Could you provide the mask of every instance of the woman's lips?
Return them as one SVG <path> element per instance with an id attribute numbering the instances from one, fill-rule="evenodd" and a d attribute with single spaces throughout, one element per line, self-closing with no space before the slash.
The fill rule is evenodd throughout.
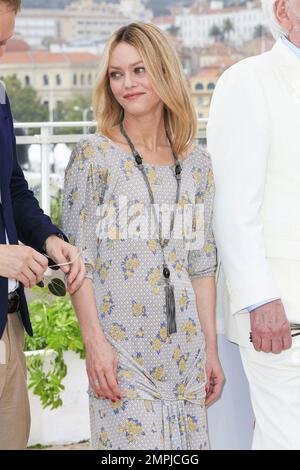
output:
<path id="1" fill-rule="evenodd" d="M 134 94 L 126 96 L 125 95 L 125 99 L 129 100 L 133 100 L 145 94 L 143 93 L 137 93 L 139 94 Z"/>

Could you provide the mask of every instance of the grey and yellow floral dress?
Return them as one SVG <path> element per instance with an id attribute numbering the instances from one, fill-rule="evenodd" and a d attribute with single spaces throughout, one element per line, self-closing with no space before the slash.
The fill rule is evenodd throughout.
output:
<path id="1" fill-rule="evenodd" d="M 72 152 L 66 171 L 63 210 L 63 228 L 71 243 L 82 249 L 88 277 L 93 280 L 99 320 L 106 337 L 118 355 L 117 373 L 122 399 L 114 403 L 104 398 L 96 398 L 89 387 L 92 444 L 95 449 L 118 450 L 130 449 L 165 450 L 208 449 L 208 441 L 205 402 L 205 341 L 198 317 L 195 293 L 191 283 L 194 278 L 214 275 L 216 267 L 216 251 L 211 226 L 214 186 L 210 157 L 197 145 L 182 163 L 182 177 L 178 211 L 183 210 L 186 204 L 200 204 L 203 208 L 203 243 L 196 246 L 186 244 L 184 237 L 172 237 L 165 249 L 166 260 L 171 272 L 170 277 L 175 293 L 177 332 L 168 336 L 166 323 L 164 284 L 162 277 L 162 253 L 157 239 L 140 235 L 142 208 L 150 207 L 149 195 L 143 177 L 132 156 L 105 136 L 97 133 L 82 139 Z M 174 204 L 177 187 L 172 165 L 146 164 L 145 169 L 153 191 L 156 205 Z"/>

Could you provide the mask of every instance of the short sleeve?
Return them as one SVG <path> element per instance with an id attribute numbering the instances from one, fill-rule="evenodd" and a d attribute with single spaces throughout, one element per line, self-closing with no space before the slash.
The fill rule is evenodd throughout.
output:
<path id="1" fill-rule="evenodd" d="M 199 248 L 193 244 L 193 249 L 190 249 L 188 253 L 188 271 L 191 280 L 200 277 L 214 276 L 217 268 L 216 246 L 212 228 L 212 224 L 213 206 L 215 189 L 211 159 L 208 153 L 201 150 L 202 159 L 202 163 L 200 171 L 203 176 L 195 194 L 195 203 L 203 206 L 203 226 L 204 238 L 203 242 Z"/>
<path id="2" fill-rule="evenodd" d="M 106 185 L 105 170 L 101 156 L 98 155 L 101 150 L 95 148 L 91 143 L 82 141 L 78 144 L 72 152 L 65 172 L 64 189 L 62 216 L 62 223 L 63 229 L 68 238 L 70 243 L 82 250 L 82 254 L 87 273 L 86 277 L 93 279 L 93 275 L 95 268 L 95 264 L 98 252 L 98 242 L 97 229 L 99 217 L 99 210 L 102 203 Z"/>

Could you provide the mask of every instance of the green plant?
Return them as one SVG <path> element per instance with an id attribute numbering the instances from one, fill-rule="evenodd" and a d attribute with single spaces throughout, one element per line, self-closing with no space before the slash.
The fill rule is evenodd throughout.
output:
<path id="1" fill-rule="evenodd" d="M 67 367 L 64 361 L 63 352 L 70 350 L 79 354 L 81 359 L 85 359 L 85 351 L 81 336 L 80 329 L 69 297 L 55 297 L 50 294 L 47 288 L 35 288 L 38 297 L 29 304 L 34 335 L 33 337 L 26 336 L 25 347 L 26 351 L 32 351 L 43 350 L 43 352 L 27 356 L 27 366 L 29 378 L 29 388 L 33 388 L 33 393 L 39 396 L 43 407 L 50 407 L 54 409 L 62 405 L 62 400 L 59 393 L 65 388 L 62 382 L 67 373 Z M 54 351 L 54 358 L 50 359 L 50 363 L 46 367 L 45 359 L 51 357 L 47 354 L 49 350 Z"/>
<path id="2" fill-rule="evenodd" d="M 61 189 L 59 189 L 56 195 L 51 198 L 51 220 L 54 225 L 59 228 L 61 228 L 62 205 L 63 193 Z"/>

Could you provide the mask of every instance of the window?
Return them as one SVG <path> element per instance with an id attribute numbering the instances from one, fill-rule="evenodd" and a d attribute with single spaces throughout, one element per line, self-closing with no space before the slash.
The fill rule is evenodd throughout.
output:
<path id="1" fill-rule="evenodd" d="M 30 86 L 30 78 L 27 74 L 25 77 L 25 84 L 26 86 Z"/>
<path id="2" fill-rule="evenodd" d="M 49 84 L 49 79 L 48 75 L 43 75 L 43 84 L 44 86 L 48 86 Z"/>
<path id="3" fill-rule="evenodd" d="M 213 82 L 209 82 L 207 86 L 207 89 L 214 89 L 215 88 L 215 84 Z"/>
<path id="4" fill-rule="evenodd" d="M 196 90 L 203 90 L 204 88 L 203 84 L 199 82 L 199 83 L 196 84 L 195 87 Z"/>
<path id="5" fill-rule="evenodd" d="M 85 84 L 85 78 L 84 74 L 81 74 L 81 76 L 80 80 L 81 86 L 84 86 Z"/>
<path id="6" fill-rule="evenodd" d="M 77 74 L 73 74 L 73 85 L 76 86 L 77 84 Z"/>
<path id="7" fill-rule="evenodd" d="M 57 74 L 56 77 L 56 85 L 59 86 L 61 85 L 61 78 L 60 74 Z"/>

